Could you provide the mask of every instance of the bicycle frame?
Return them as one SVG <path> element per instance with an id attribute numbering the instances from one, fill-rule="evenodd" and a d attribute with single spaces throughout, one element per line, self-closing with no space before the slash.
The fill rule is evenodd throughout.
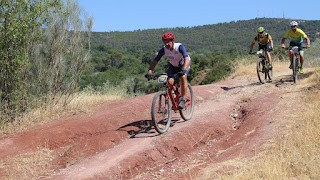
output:
<path id="1" fill-rule="evenodd" d="M 167 90 L 168 96 L 172 104 L 173 110 L 178 110 L 178 105 L 179 99 L 181 96 L 179 91 L 177 85 L 172 85 L 168 83 L 167 84 Z"/>
<path id="2" fill-rule="evenodd" d="M 179 90 L 180 84 L 179 84 L 180 82 L 177 76 L 174 81 L 174 85 L 172 85 L 167 82 L 167 92 L 169 97 L 172 104 L 173 110 L 179 110 L 178 105 L 179 105 L 179 101 L 181 96 L 181 94 Z M 187 97 L 187 103 L 186 101 L 185 106 L 187 106 L 191 104 L 191 100 Z"/>
<path id="3" fill-rule="evenodd" d="M 175 78 L 173 85 L 168 82 L 166 73 L 162 73 L 164 74 L 153 76 L 152 79 L 154 80 L 158 79 L 158 83 L 162 84 L 166 89 L 157 92 L 154 96 L 152 102 L 151 113 L 152 121 L 156 131 L 161 134 L 166 132 L 170 126 L 172 118 L 172 109 L 176 113 L 178 110 L 183 120 L 187 121 L 191 119 L 193 114 L 194 106 L 194 99 L 193 92 L 192 88 L 190 84 L 188 84 L 188 90 L 186 94 L 186 98 L 187 100 L 185 104 L 185 108 L 179 110 L 179 106 L 181 94 L 179 89 L 180 85 L 179 81 L 181 76 Z"/>

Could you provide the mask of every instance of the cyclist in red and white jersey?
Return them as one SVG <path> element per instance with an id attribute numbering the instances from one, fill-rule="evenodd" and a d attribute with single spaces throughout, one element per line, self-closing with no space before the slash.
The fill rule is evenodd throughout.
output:
<path id="1" fill-rule="evenodd" d="M 169 65 L 167 71 L 168 79 L 168 83 L 172 85 L 173 85 L 174 81 L 174 74 L 180 73 L 179 74 L 181 75 L 180 79 L 182 84 L 180 101 L 179 106 L 180 109 L 184 109 L 186 100 L 185 95 L 187 91 L 187 76 L 190 70 L 191 60 L 189 55 L 185 47 L 182 43 L 176 43 L 175 40 L 175 36 L 172 32 L 167 32 L 162 35 L 162 40 L 164 44 L 164 45 L 158 52 L 158 53 L 151 63 L 147 73 L 145 77 L 149 79 L 150 79 L 151 76 L 154 69 L 160 60 L 164 55 L 169 59 Z"/>

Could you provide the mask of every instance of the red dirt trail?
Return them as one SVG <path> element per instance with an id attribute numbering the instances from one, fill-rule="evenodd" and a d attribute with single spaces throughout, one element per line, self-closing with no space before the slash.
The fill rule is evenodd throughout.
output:
<path id="1" fill-rule="evenodd" d="M 259 84 L 256 77 L 240 77 L 213 84 L 193 87 L 196 100 L 196 106 L 193 118 L 189 121 L 184 121 L 179 117 L 179 113 L 174 114 L 174 122 L 167 133 L 160 135 L 152 128 L 147 125 L 151 122 L 150 111 L 153 94 L 129 99 L 115 101 L 97 106 L 90 113 L 68 116 L 18 133 L 0 137 L 0 161 L 35 151 L 40 148 L 47 148 L 53 151 L 54 157 L 50 163 L 52 172 L 47 178 L 54 179 L 195 179 L 206 166 L 236 158 L 252 156 L 263 149 L 263 145 L 283 131 L 281 124 L 278 120 L 281 116 L 282 108 L 289 107 L 288 101 L 294 101 L 293 94 L 296 94 L 289 76 L 277 76 L 272 83 Z M 6 170 L 0 168 L 0 179 L 7 176 Z"/>

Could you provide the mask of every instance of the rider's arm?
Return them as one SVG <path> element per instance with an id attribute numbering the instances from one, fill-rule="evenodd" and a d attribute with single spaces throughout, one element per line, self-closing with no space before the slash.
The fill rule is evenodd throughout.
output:
<path id="1" fill-rule="evenodd" d="M 189 56 L 187 51 L 186 50 L 185 46 L 181 44 L 179 47 L 179 52 L 181 53 L 184 58 Z"/>
<path id="2" fill-rule="evenodd" d="M 307 35 L 305 38 L 307 44 L 306 45 L 309 49 L 310 46 L 310 40 Z"/>
<path id="3" fill-rule="evenodd" d="M 148 74 L 151 74 L 154 69 L 156 66 L 158 62 L 158 61 L 154 59 L 151 63 L 148 70 Z"/>
<path id="4" fill-rule="evenodd" d="M 249 53 L 251 53 L 253 49 L 254 44 L 255 46 L 255 41 L 252 41 L 250 45 L 250 48 Z"/>
<path id="5" fill-rule="evenodd" d="M 290 37 L 289 36 L 290 30 L 286 32 L 281 40 L 281 45 L 279 45 L 283 48 L 285 48 L 285 44 L 284 44 L 286 39 Z"/>
<path id="6" fill-rule="evenodd" d="M 281 40 L 281 47 L 284 48 L 285 48 L 285 44 L 284 43 L 286 39 L 284 36 Z"/>
<path id="7" fill-rule="evenodd" d="M 187 52 L 185 47 L 181 44 L 179 47 L 179 51 L 182 55 L 184 59 L 184 67 L 182 68 L 187 69 L 189 67 L 190 63 L 190 58 L 188 52 Z"/>
<path id="8" fill-rule="evenodd" d="M 272 35 L 268 35 L 268 40 L 270 43 L 272 50 L 274 46 L 273 45 L 273 40 L 271 36 Z"/>
<path id="9" fill-rule="evenodd" d="M 258 39 L 257 36 L 251 41 L 250 46 L 249 53 L 251 53 L 253 49 L 253 47 Z"/>
<path id="10" fill-rule="evenodd" d="M 148 70 L 148 74 L 151 74 L 154 69 L 160 60 L 162 56 L 163 56 L 165 52 L 164 53 L 164 48 L 161 48 L 158 53 L 157 55 L 151 63 Z"/>
<path id="11" fill-rule="evenodd" d="M 184 63 L 185 61 L 184 66 L 183 68 L 186 70 L 189 68 L 190 62 L 190 57 L 188 56 L 184 58 Z"/>

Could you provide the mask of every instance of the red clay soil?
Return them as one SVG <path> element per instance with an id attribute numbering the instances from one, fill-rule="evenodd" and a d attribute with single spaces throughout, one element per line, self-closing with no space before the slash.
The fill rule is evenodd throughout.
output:
<path id="1" fill-rule="evenodd" d="M 196 106 L 193 119 L 185 122 L 180 118 L 179 113 L 174 115 L 174 123 L 167 133 L 160 135 L 150 126 L 150 111 L 153 94 L 104 104 L 94 107 L 91 113 L 70 116 L 47 123 L 19 133 L 0 137 L 0 160 L 5 160 L 26 153 L 32 152 L 42 147 L 48 148 L 54 152 L 54 158 L 51 162 L 51 167 L 52 172 L 49 176 L 50 179 L 195 179 L 201 175 L 201 170 L 210 165 L 235 158 L 252 156 L 261 150 L 263 145 L 282 131 L 277 122 L 283 107 L 288 105 L 283 102 L 294 99 L 287 93 L 294 88 L 289 75 L 276 78 L 272 83 L 262 85 L 258 83 L 256 77 L 242 77 L 213 84 L 193 87 L 196 99 Z M 7 177 L 6 169 L 0 169 L 0 179 Z M 29 177 L 35 179 L 39 177 Z"/>

